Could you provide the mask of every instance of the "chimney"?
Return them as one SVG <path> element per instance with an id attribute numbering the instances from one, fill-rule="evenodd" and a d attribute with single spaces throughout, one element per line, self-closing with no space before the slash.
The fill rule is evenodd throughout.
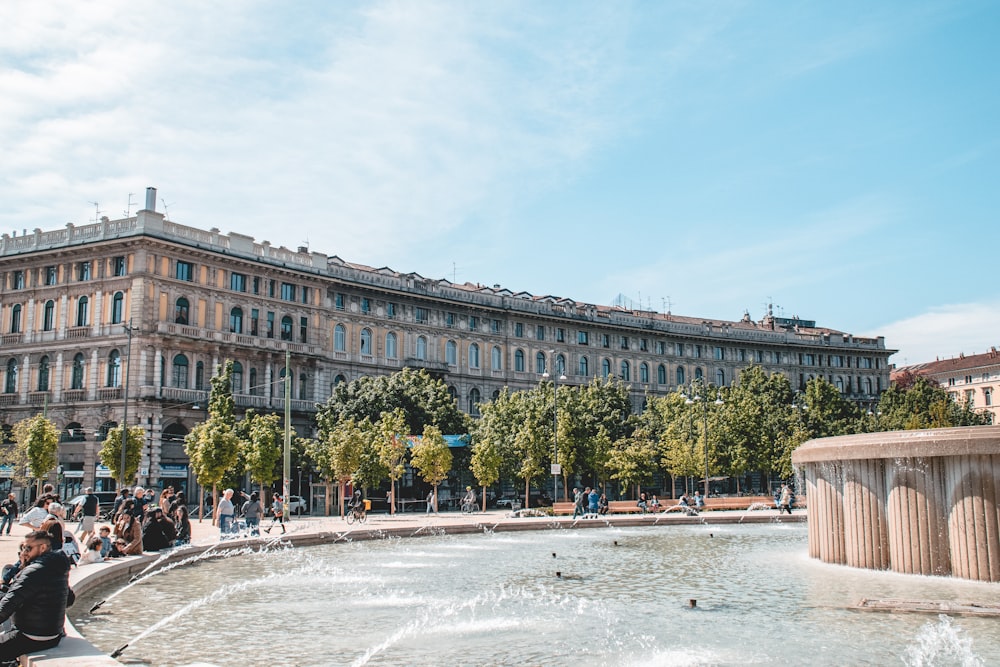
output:
<path id="1" fill-rule="evenodd" d="M 152 211 L 156 210 L 155 204 L 156 200 L 156 192 L 157 192 L 155 187 L 147 187 L 146 189 L 145 210 Z"/>

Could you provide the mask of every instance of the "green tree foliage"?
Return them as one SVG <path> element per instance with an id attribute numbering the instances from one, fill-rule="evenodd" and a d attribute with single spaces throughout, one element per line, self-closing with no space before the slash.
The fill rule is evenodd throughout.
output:
<path id="1" fill-rule="evenodd" d="M 845 435 L 857 432 L 862 414 L 856 403 L 847 400 L 836 387 L 823 378 L 814 378 L 807 383 L 804 398 L 805 403 L 804 424 L 809 436 L 815 438 Z"/>
<path id="2" fill-rule="evenodd" d="M 887 391 L 882 394 L 878 407 L 877 426 L 878 430 L 906 430 L 963 426 L 985 425 L 990 423 L 990 415 L 986 413 L 977 413 L 967 404 L 958 404 L 947 391 L 932 380 L 915 374 L 904 374 L 894 382 Z"/>
<path id="3" fill-rule="evenodd" d="M 395 491 L 395 484 L 403 475 L 405 471 L 405 461 L 408 451 L 408 441 L 406 437 L 408 429 L 404 411 L 400 407 L 390 412 L 383 414 L 381 419 L 375 426 L 374 433 L 376 437 L 374 444 L 381 463 L 387 472 L 390 482 L 390 509 L 394 514 L 396 504 Z"/>
<path id="4" fill-rule="evenodd" d="M 240 451 L 239 440 L 235 431 L 234 403 L 232 396 L 232 381 L 233 361 L 228 359 L 212 379 L 207 420 L 195 426 L 185 439 L 185 449 L 198 482 L 204 487 L 211 487 L 213 494 L 213 506 L 218 506 L 218 484 L 223 478 L 228 470 L 234 468 L 237 463 Z"/>
<path id="5" fill-rule="evenodd" d="M 252 410 L 247 410 L 243 420 L 235 424 L 234 431 L 240 442 L 240 462 L 252 481 L 257 481 L 263 492 L 279 475 L 276 469 L 282 456 L 283 440 L 283 432 L 280 415 L 274 414 L 259 414 Z M 267 498 L 262 498 L 262 502 L 267 502 Z"/>
<path id="6" fill-rule="evenodd" d="M 696 453 L 697 435 L 695 429 L 695 420 L 693 408 L 686 403 L 687 397 L 679 391 L 666 396 L 651 398 L 647 404 L 647 409 L 639 416 L 636 436 L 650 441 L 654 447 L 658 464 L 672 479 L 697 475 L 701 459 Z M 671 496 L 674 490 L 671 484 Z"/>
<path id="7" fill-rule="evenodd" d="M 128 434 L 124 475 L 124 479 L 120 479 L 121 475 L 122 428 L 113 428 L 108 431 L 99 454 L 100 462 L 109 469 L 113 478 L 122 486 L 134 480 L 141 461 L 143 444 L 145 439 L 145 430 L 140 426 L 128 426 Z"/>
<path id="8" fill-rule="evenodd" d="M 42 484 L 42 479 L 57 466 L 58 456 L 59 431 L 54 423 L 42 414 L 38 414 L 33 417 L 26 418 L 16 423 L 13 428 L 13 435 L 19 451 L 19 458 L 26 461 L 32 476 L 38 480 L 38 490 L 40 495 Z"/>
<path id="9" fill-rule="evenodd" d="M 641 485 L 650 481 L 656 465 L 656 450 L 651 440 L 640 435 L 619 442 L 611 451 L 608 465 L 613 471 L 611 477 L 617 480 L 625 487 L 635 487 L 637 495 Z"/>
<path id="10" fill-rule="evenodd" d="M 388 376 L 363 376 L 351 382 L 337 385 L 327 402 L 319 410 L 316 418 L 321 431 L 330 431 L 336 423 L 351 417 L 359 422 L 367 417 L 373 424 L 380 421 L 383 415 L 398 410 L 402 412 L 406 428 L 401 430 L 406 434 L 420 434 L 425 425 L 431 424 L 438 427 L 442 433 L 461 434 L 468 430 L 467 418 L 458 408 L 443 381 L 434 379 L 424 369 L 416 370 L 407 368 Z"/>
<path id="11" fill-rule="evenodd" d="M 411 455 L 411 465 L 420 474 L 423 479 L 434 487 L 434 508 L 437 509 L 437 493 L 439 484 L 446 479 L 452 465 L 452 454 L 441 432 L 436 426 L 428 425 L 424 427 L 423 437 L 413 445 Z"/>
<path id="12" fill-rule="evenodd" d="M 361 433 L 361 443 L 357 468 L 351 477 L 351 481 L 357 486 L 365 489 L 377 487 L 386 479 L 390 477 L 389 467 L 383 457 L 383 448 L 380 444 L 379 440 L 381 436 L 379 425 L 373 424 L 366 418 L 360 423 Z M 395 505 L 393 495 L 393 506 Z"/>
<path id="13" fill-rule="evenodd" d="M 629 386 L 620 380 L 595 378 L 590 384 L 579 389 L 580 398 L 572 418 L 578 422 L 579 435 L 571 442 L 578 443 L 579 451 L 576 456 L 582 471 L 590 471 L 596 476 L 595 483 L 603 483 L 608 472 L 612 448 L 621 445 L 631 437 L 637 423 L 632 412 Z"/>

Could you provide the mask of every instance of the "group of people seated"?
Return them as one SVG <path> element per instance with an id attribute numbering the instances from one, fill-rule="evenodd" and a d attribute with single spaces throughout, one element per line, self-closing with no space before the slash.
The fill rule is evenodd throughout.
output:
<path id="1" fill-rule="evenodd" d="M 699 491 L 695 491 L 694 496 L 689 496 L 685 491 L 679 498 L 676 507 L 684 508 L 690 513 L 695 514 L 704 508 L 704 498 Z M 637 504 L 642 514 L 648 512 L 655 513 L 661 511 L 662 506 L 659 500 L 655 494 L 648 496 L 645 492 L 641 492 Z"/>

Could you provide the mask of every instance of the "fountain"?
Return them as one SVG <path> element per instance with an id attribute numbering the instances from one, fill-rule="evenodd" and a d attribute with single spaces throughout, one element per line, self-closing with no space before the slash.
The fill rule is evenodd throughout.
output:
<path id="1" fill-rule="evenodd" d="M 802 444 L 791 456 L 796 468 L 804 468 L 810 511 L 808 527 L 810 556 L 831 563 L 911 574 L 946 575 L 987 582 L 1000 582 L 1000 425 L 876 433 L 819 439 Z"/>

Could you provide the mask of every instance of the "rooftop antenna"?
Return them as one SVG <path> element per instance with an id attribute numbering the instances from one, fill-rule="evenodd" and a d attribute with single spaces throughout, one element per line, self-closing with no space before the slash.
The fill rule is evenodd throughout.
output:
<path id="1" fill-rule="evenodd" d="M 663 302 L 663 306 L 667 314 L 670 315 L 671 313 L 672 304 L 671 300 L 669 296 L 662 298 Z"/>
<path id="2" fill-rule="evenodd" d="M 455 262 L 453 260 L 453 274 L 452 283 L 456 283 L 457 269 Z"/>
<path id="3" fill-rule="evenodd" d="M 161 204 L 163 205 L 164 209 L 164 219 L 169 220 L 170 218 L 169 219 L 168 205 L 162 197 L 161 198 Z"/>
<path id="4" fill-rule="evenodd" d="M 132 202 L 132 198 L 134 195 L 134 193 L 128 193 L 128 201 L 127 208 L 125 212 L 125 217 L 126 219 L 130 218 L 131 206 Z"/>
<path id="5" fill-rule="evenodd" d="M 93 221 L 95 223 L 100 222 L 100 214 L 101 212 L 99 208 L 99 203 L 95 201 L 88 202 L 95 206 L 95 217 Z"/>

